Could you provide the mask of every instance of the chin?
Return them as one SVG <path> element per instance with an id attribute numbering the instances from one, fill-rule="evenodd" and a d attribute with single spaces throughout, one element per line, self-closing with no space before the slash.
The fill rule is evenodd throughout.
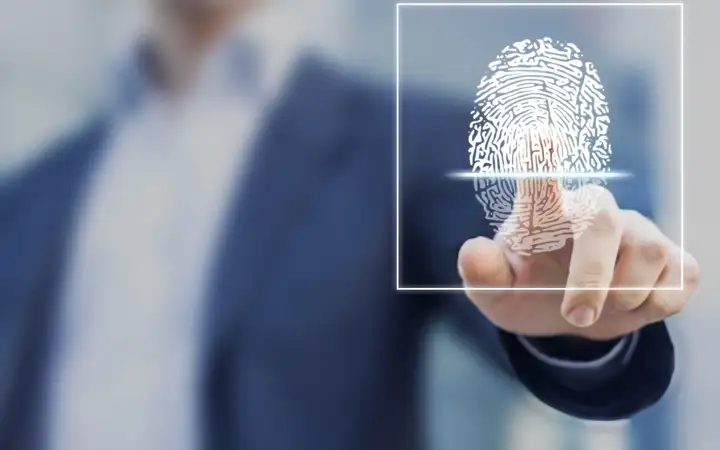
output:
<path id="1" fill-rule="evenodd" d="M 235 8 L 245 3 L 250 3 L 251 0 L 161 0 L 165 7 L 170 7 L 187 13 L 204 14 L 210 14 L 221 13 Z"/>

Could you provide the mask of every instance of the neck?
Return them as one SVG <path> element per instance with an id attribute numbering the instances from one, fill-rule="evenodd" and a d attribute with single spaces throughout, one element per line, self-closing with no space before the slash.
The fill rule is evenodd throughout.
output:
<path id="1" fill-rule="evenodd" d="M 243 2 L 233 2 L 234 6 L 223 8 L 209 8 L 205 10 L 175 8 L 169 11 L 156 11 L 156 25 L 150 37 L 153 54 L 153 76 L 159 87 L 172 97 L 180 95 L 190 87 L 197 77 L 204 57 L 218 40 L 228 33 L 237 21 L 242 20 L 250 13 L 254 2 L 247 1 Z"/>

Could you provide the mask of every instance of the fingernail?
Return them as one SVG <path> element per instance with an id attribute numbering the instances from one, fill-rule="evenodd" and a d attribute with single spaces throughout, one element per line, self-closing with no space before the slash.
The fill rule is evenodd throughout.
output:
<path id="1" fill-rule="evenodd" d="M 585 328 L 591 326 L 595 322 L 596 318 L 596 313 L 594 309 L 585 305 L 581 305 L 574 308 L 567 314 L 566 318 L 569 323 L 576 327 L 581 328 Z"/>

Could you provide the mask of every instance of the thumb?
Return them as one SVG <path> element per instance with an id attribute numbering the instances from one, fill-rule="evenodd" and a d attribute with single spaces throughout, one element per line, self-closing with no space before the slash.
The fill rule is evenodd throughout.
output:
<path id="1" fill-rule="evenodd" d="M 512 286 L 514 276 L 510 265 L 500 245 L 493 240 L 483 237 L 478 237 L 465 242 L 460 250 L 458 258 L 458 270 L 466 288 L 508 288 Z M 479 306 L 497 298 L 504 292 L 500 291 L 479 291 L 468 290 L 467 295 Z"/>

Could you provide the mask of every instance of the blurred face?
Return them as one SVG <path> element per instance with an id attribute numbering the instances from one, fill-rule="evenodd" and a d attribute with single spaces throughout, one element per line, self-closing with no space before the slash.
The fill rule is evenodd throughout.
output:
<path id="1" fill-rule="evenodd" d="M 156 30 L 169 35 L 164 38 L 175 39 L 175 45 L 195 47 L 197 43 L 201 47 L 206 43 L 212 40 L 239 17 L 244 15 L 254 7 L 266 2 L 268 0 L 151 0 L 153 8 L 156 14 Z"/>
<path id="2" fill-rule="evenodd" d="M 221 14 L 231 13 L 235 11 L 246 7 L 253 3 L 259 3 L 255 0 L 153 0 L 163 10 L 168 12 L 179 13 L 184 15 L 203 16 L 209 15 L 214 16 Z"/>
<path id="3" fill-rule="evenodd" d="M 154 19 L 149 33 L 153 43 L 155 57 L 162 73 L 157 76 L 168 86 L 181 86 L 187 84 L 192 78 L 201 55 L 216 40 L 241 17 L 251 12 L 253 8 L 272 0 L 150 0 Z"/>

